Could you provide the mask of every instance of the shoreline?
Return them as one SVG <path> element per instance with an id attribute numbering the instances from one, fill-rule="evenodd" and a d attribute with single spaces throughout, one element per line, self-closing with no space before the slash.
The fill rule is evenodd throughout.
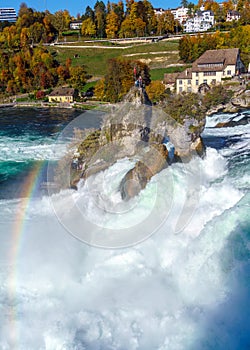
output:
<path id="1" fill-rule="evenodd" d="M 58 103 L 58 104 L 46 102 L 20 102 L 4 103 L 0 103 L 0 109 L 9 108 L 43 108 L 48 109 L 46 108 L 67 109 L 71 109 L 88 110 L 97 108 L 104 105 L 109 105 L 109 103 L 100 103 L 97 101 L 96 103 L 90 102 L 92 103 L 81 102 L 77 102 L 72 104 L 64 103 Z"/>

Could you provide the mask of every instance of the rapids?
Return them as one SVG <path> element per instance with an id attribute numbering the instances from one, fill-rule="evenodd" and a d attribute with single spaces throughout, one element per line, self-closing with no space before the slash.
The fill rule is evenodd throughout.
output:
<path id="1" fill-rule="evenodd" d="M 15 132 L 3 128 L 0 137 L 0 164 L 3 168 L 0 205 L 0 350 L 84 350 L 136 350 L 175 350 L 224 349 L 241 350 L 250 348 L 250 286 L 249 159 L 249 125 L 230 128 L 215 129 L 213 125 L 232 116 L 225 114 L 209 117 L 203 136 L 208 150 L 204 160 L 195 157 L 189 164 L 174 164 L 153 177 L 144 190 L 124 208 L 116 187 L 125 172 L 133 166 L 133 161 L 126 159 L 121 160 L 108 169 L 92 177 L 85 183 L 80 183 L 78 191 L 67 190 L 48 196 L 40 191 L 26 192 L 27 197 L 19 196 L 21 192 L 9 191 L 12 186 L 24 187 L 34 162 L 55 161 L 64 152 L 66 145 L 61 143 L 56 155 L 50 146 L 64 126 L 76 116 L 68 115 L 63 119 L 57 118 L 56 127 L 50 128 L 44 122 L 43 131 L 37 134 L 33 127 L 24 134 L 17 128 L 23 115 L 15 116 Z M 107 232 L 116 238 L 120 232 L 133 233 L 126 247 L 107 249 L 110 242 L 98 243 L 98 235 Z M 152 223 L 146 221 L 152 212 L 162 212 L 161 216 L 151 216 L 161 221 Z M 89 120 L 86 114 L 86 127 L 98 125 L 100 120 Z M 33 122 L 39 124 L 38 111 L 33 110 Z M 93 226 L 101 229 L 88 236 Z M 10 175 L 5 162 L 13 164 Z M 21 166 L 28 163 L 28 169 L 24 170 Z M 69 213 L 64 221 L 64 212 Z M 106 249 L 94 246 L 104 245 Z"/>

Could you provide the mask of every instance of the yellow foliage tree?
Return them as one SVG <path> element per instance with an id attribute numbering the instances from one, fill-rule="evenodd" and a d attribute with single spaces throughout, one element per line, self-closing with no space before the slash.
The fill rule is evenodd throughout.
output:
<path id="1" fill-rule="evenodd" d="M 149 97 L 149 99 L 153 102 L 157 102 L 163 99 L 165 92 L 165 88 L 164 84 L 159 81 L 153 81 L 146 87 L 146 91 Z"/>
<path id="2" fill-rule="evenodd" d="M 105 80 L 103 79 L 101 79 L 96 83 L 94 92 L 96 99 L 103 101 L 105 98 Z"/>
<path id="3" fill-rule="evenodd" d="M 119 19 L 118 15 L 113 11 L 115 10 L 111 10 L 110 14 L 109 12 L 106 18 L 106 28 L 105 30 L 108 38 L 116 38 L 119 27 Z"/>
<path id="4" fill-rule="evenodd" d="M 81 31 L 83 36 L 95 36 L 96 34 L 96 28 L 94 23 L 91 18 L 88 18 L 82 22 L 82 24 Z"/>

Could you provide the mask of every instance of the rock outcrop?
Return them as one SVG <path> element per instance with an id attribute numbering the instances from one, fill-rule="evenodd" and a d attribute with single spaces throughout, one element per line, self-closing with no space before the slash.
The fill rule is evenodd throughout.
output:
<path id="1" fill-rule="evenodd" d="M 250 90 L 240 89 L 240 91 L 236 91 L 231 99 L 229 103 L 223 104 L 219 104 L 213 107 L 207 111 L 207 115 L 211 115 L 217 113 L 217 112 L 232 113 L 238 112 L 241 108 L 242 109 L 250 108 Z"/>
<path id="2" fill-rule="evenodd" d="M 133 87 L 125 98 L 124 102 L 116 106 L 106 117 L 100 130 L 97 130 L 89 134 L 79 146 L 77 151 L 79 164 L 78 179 L 81 177 L 85 178 L 108 167 L 119 159 L 126 157 L 132 157 L 136 156 L 138 160 L 133 168 L 125 175 L 120 184 L 120 191 L 123 199 L 127 200 L 136 195 L 146 186 L 151 177 L 173 162 L 178 161 L 188 161 L 195 155 L 203 156 L 205 151 L 200 135 L 203 130 L 205 123 L 205 119 L 197 121 L 193 118 L 184 118 L 183 124 L 179 124 L 160 108 L 152 107 L 147 95 L 144 89 Z M 76 171 L 74 173 L 73 185 L 77 182 Z"/>

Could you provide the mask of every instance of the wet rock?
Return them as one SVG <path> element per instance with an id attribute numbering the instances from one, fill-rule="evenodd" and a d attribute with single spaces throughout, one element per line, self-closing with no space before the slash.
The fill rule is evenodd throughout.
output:
<path id="1" fill-rule="evenodd" d="M 161 144 L 159 145 L 151 145 L 149 149 L 141 160 L 136 163 L 134 168 L 127 172 L 120 184 L 120 190 L 121 196 L 123 200 L 128 200 L 132 198 L 138 194 L 141 190 L 145 188 L 148 182 L 151 178 L 165 167 L 167 166 L 167 162 L 168 152 L 165 145 Z"/>

